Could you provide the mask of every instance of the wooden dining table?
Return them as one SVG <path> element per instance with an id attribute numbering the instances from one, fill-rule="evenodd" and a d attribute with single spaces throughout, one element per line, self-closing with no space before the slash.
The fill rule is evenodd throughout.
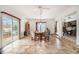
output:
<path id="1" fill-rule="evenodd" d="M 45 34 L 44 32 L 35 32 L 35 35 L 33 36 L 36 38 L 34 38 L 36 42 L 37 40 L 41 41 L 46 39 Z"/>

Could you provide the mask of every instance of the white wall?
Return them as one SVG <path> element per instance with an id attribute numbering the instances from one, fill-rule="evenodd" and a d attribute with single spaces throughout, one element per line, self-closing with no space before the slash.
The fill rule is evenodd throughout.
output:
<path id="1" fill-rule="evenodd" d="M 33 33 L 36 29 L 36 22 L 37 21 L 33 20 L 28 21 L 30 22 L 30 32 Z"/>
<path id="2" fill-rule="evenodd" d="M 25 25 L 26 22 L 25 19 L 23 19 L 19 22 L 21 22 L 20 32 L 21 30 L 20 34 L 20 37 L 24 37 Z"/>
<path id="3" fill-rule="evenodd" d="M 62 17 L 58 16 L 60 17 L 57 17 L 57 33 L 61 38 L 63 35 L 63 21 Z"/>
<path id="4" fill-rule="evenodd" d="M 77 33 L 76 44 L 79 45 L 79 7 L 77 10 L 77 19 L 76 17 L 77 21 Z"/>
<path id="5" fill-rule="evenodd" d="M 55 20 L 53 19 L 48 19 L 50 20 L 46 20 L 47 24 L 47 26 L 50 30 L 51 34 L 54 33 L 55 33 Z"/>
<path id="6" fill-rule="evenodd" d="M 78 15 L 77 22 L 77 35 L 76 44 L 79 45 L 79 17 Z"/>

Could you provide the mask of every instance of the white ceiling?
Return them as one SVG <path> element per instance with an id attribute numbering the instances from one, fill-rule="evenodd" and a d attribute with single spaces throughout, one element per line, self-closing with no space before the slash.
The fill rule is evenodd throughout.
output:
<path id="1" fill-rule="evenodd" d="M 36 19 L 40 19 L 40 12 L 37 5 L 7 5 L 5 6 L 0 6 L 0 9 L 2 7 L 3 12 L 4 11 L 8 11 L 7 12 L 17 16 L 21 18 L 24 18 L 22 17 L 27 18 Z M 45 8 L 49 8 L 47 9 L 43 9 L 43 12 L 41 18 L 44 19 L 51 19 L 62 13 L 67 9 L 71 7 L 72 7 L 74 6 L 62 5 L 45 5 L 41 7 Z"/>

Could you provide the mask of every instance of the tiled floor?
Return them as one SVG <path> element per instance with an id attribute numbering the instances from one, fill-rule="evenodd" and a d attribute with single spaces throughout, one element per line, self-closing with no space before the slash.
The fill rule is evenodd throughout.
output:
<path id="1" fill-rule="evenodd" d="M 65 39 L 69 39 L 69 38 L 74 42 L 76 42 L 76 36 L 73 36 L 65 35 L 63 37 L 67 38 Z"/>
<path id="2" fill-rule="evenodd" d="M 60 40 L 56 38 L 55 34 L 54 36 L 51 36 L 50 39 L 50 41 L 48 42 L 41 41 L 43 42 L 36 41 L 36 42 L 31 40 L 31 38 L 29 37 L 24 38 L 16 41 L 4 48 L 3 51 L 4 55 L 6 53 L 14 54 L 12 53 L 17 54 L 68 54 L 77 53 L 78 55 L 79 51 L 79 47 L 78 49 L 76 45 L 74 42 L 67 39 L 61 38 Z"/>

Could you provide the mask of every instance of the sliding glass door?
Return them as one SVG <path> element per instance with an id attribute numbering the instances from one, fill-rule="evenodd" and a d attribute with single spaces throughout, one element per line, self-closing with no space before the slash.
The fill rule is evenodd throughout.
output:
<path id="1" fill-rule="evenodd" d="M 2 20 L 1 18 L 2 22 L 2 31 L 1 29 L 2 34 L 1 37 L 2 37 L 1 41 L 2 43 L 2 47 L 3 47 L 13 42 L 14 41 L 19 39 L 19 20 L 8 15 L 2 14 Z"/>

